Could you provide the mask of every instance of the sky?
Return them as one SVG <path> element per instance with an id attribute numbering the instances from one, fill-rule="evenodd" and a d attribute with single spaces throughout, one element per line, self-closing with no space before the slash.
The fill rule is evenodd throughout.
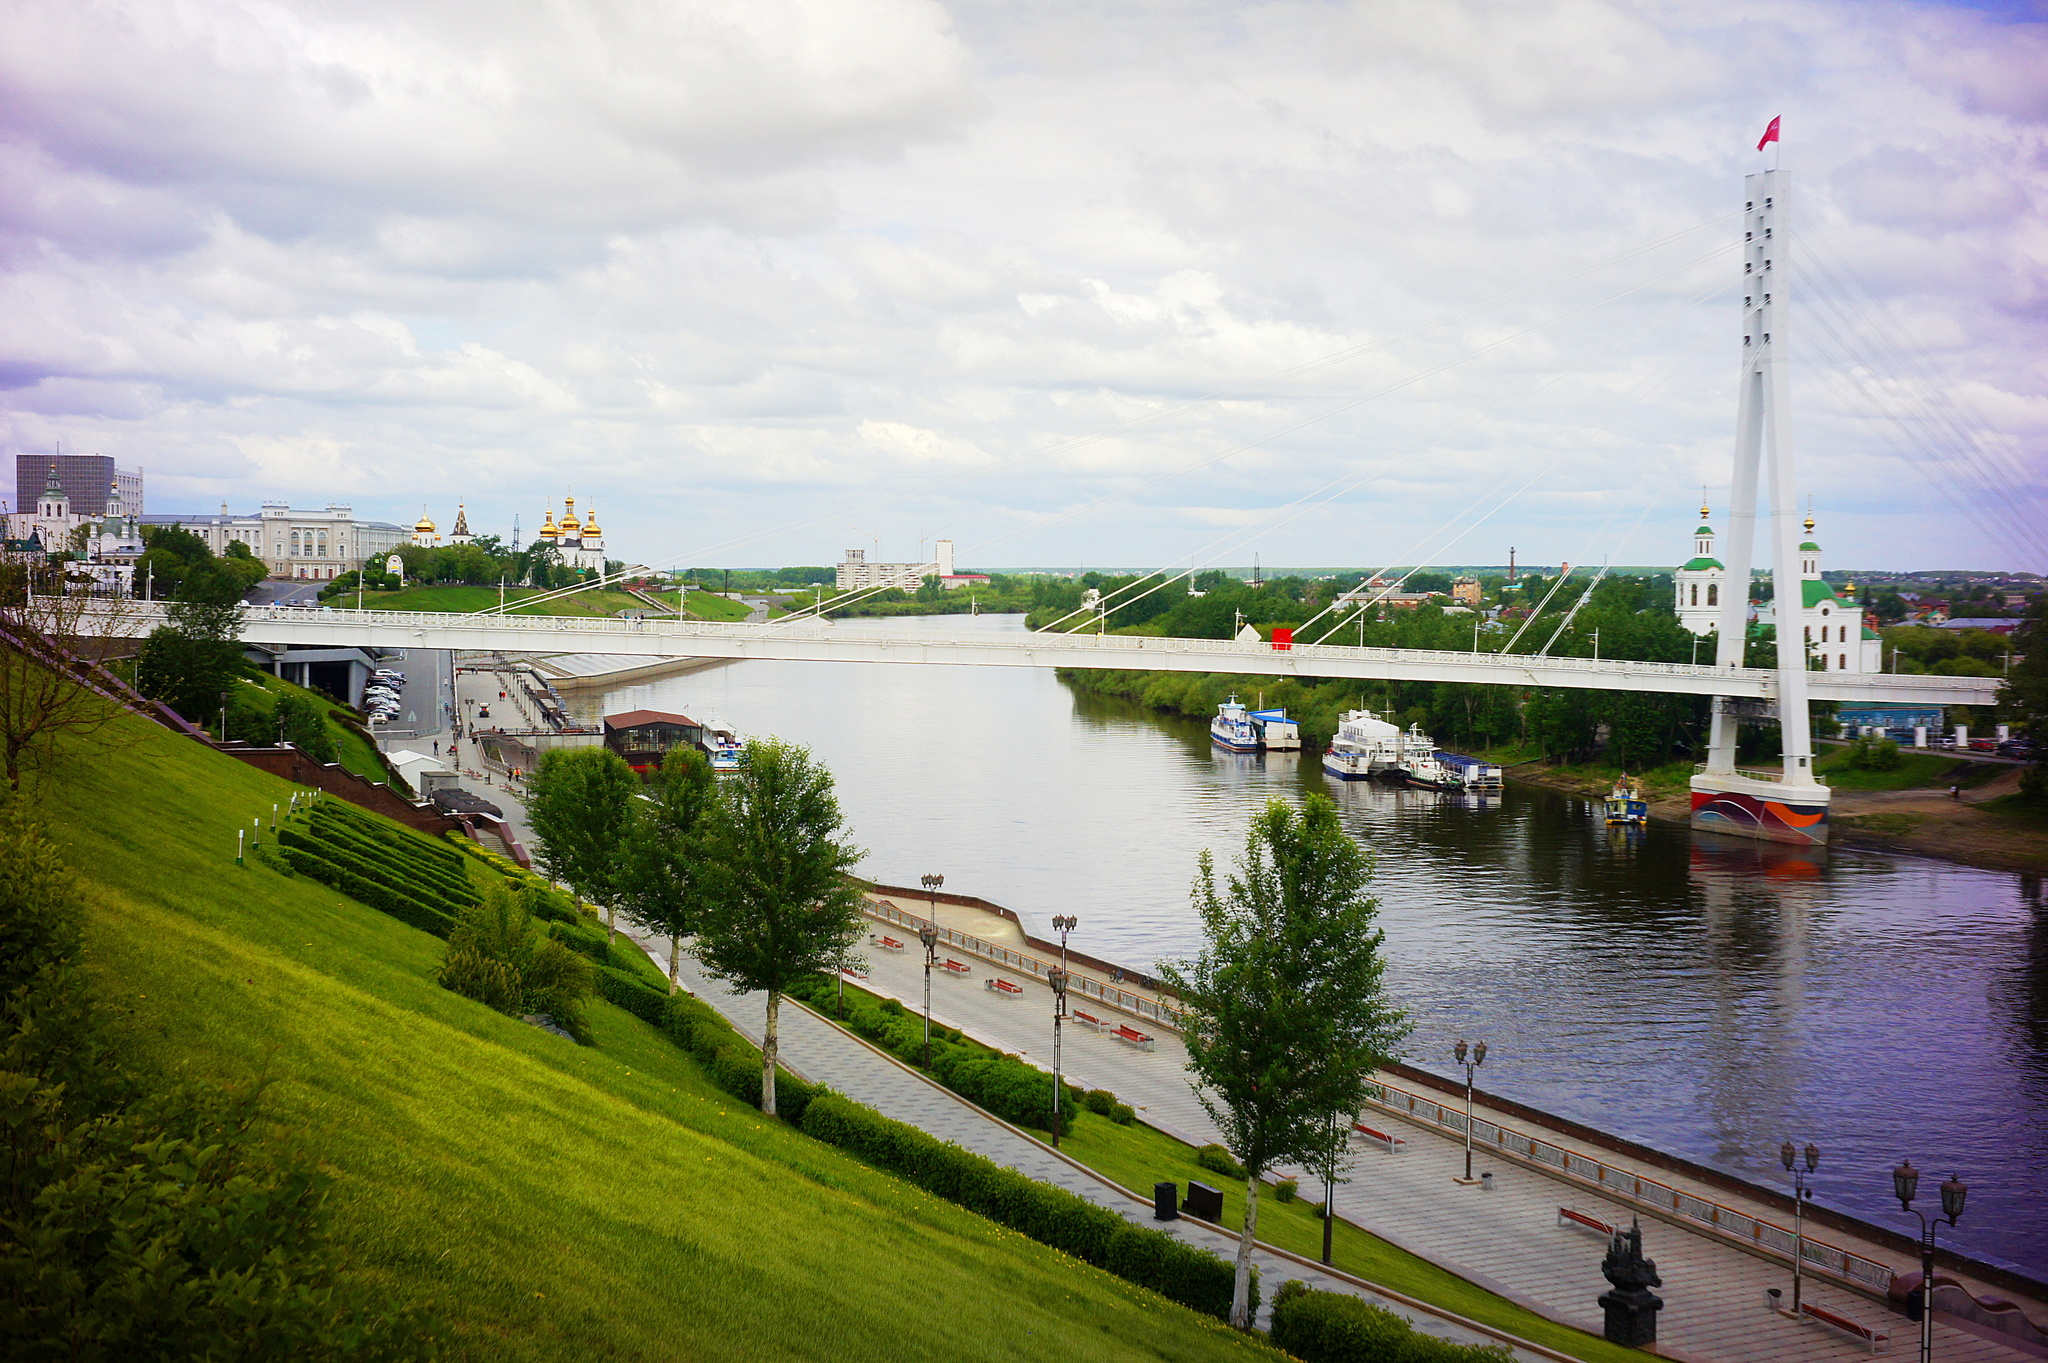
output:
<path id="1" fill-rule="evenodd" d="M 830 564 L 851 546 L 896 561 L 953 538 L 961 568 L 1503 563 L 1682 561 L 1702 496 L 1724 515 L 1732 462 L 1743 176 L 1779 165 L 1787 193 L 1793 448 L 1829 567 L 2048 570 L 2048 16 L 2032 2 L 1457 0 L 1024 5 L 913 0 L 349 0 L 15 0 L 0 9 L 0 440 L 6 452 L 99 452 L 145 470 L 151 512 L 342 502 L 374 518 L 532 531 L 566 493 L 600 516 L 612 556 L 655 565 Z M 1783 144 L 1754 150 L 1773 115 Z"/>

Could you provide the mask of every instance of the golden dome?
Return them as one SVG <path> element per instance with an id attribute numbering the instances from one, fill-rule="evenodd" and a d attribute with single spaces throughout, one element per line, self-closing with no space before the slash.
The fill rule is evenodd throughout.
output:
<path id="1" fill-rule="evenodd" d="M 560 524 L 561 533 L 566 537 L 573 538 L 577 537 L 580 528 L 580 524 L 574 512 L 575 503 L 573 496 L 565 498 L 565 512 Z"/>
<path id="2" fill-rule="evenodd" d="M 1810 510 L 1803 523 L 1805 531 L 1810 535 L 1816 527 L 1816 522 Z"/>
<path id="3" fill-rule="evenodd" d="M 436 533 L 437 528 L 424 509 L 422 516 L 413 528 L 417 533 Z"/>
<path id="4" fill-rule="evenodd" d="M 544 523 L 537 533 L 542 539 L 553 540 L 559 535 L 560 531 L 553 521 L 551 509 L 545 513 Z"/>
<path id="5" fill-rule="evenodd" d="M 602 532 L 594 516 L 594 512 L 587 516 L 582 525 L 582 533 L 585 538 L 601 538 Z"/>

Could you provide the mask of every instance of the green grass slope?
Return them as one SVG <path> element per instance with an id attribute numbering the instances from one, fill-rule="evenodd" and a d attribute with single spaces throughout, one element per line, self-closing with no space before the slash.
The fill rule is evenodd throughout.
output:
<path id="1" fill-rule="evenodd" d="M 76 753 L 33 794 L 50 833 L 88 882 L 88 963 L 107 1003 L 124 1014 L 136 1047 L 168 1071 L 235 1080 L 268 1076 L 267 1107 L 282 1127 L 302 1133 L 338 1179 L 333 1225 L 354 1270 L 399 1297 L 433 1302 L 453 1323 L 469 1357 L 484 1359 L 989 1359 L 1058 1352 L 1064 1359 L 1208 1359 L 1267 1353 L 1259 1344 L 859 1164 L 725 1098 L 665 1037 L 618 1009 L 593 1003 L 594 1048 L 580 1048 L 442 990 L 431 981 L 441 942 L 303 878 L 233 862 L 235 833 L 280 798 L 284 783 L 136 720 L 115 751 Z"/>
<path id="2" fill-rule="evenodd" d="M 403 588 L 395 592 L 366 592 L 363 597 L 364 609 L 464 613 L 497 607 L 500 599 L 498 587 L 490 586 L 448 585 L 422 585 Z M 512 605 L 543 594 L 535 589 L 509 588 L 504 595 L 509 613 L 591 617 L 615 616 L 620 610 L 645 608 L 645 603 L 625 591 L 589 590 L 530 606 Z M 354 608 L 357 599 L 351 592 L 332 597 L 326 604 L 342 608 Z"/>

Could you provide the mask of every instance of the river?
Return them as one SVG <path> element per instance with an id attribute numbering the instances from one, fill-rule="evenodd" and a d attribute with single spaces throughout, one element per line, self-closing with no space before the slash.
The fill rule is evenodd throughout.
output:
<path id="1" fill-rule="evenodd" d="M 1078 916 L 1075 946 L 1141 971 L 1201 945 L 1187 890 L 1203 848 L 1224 865 L 1240 848 L 1247 819 L 1268 799 L 1322 791 L 1338 801 L 1347 826 L 1375 852 L 1392 990 L 1415 1024 L 1405 1059 L 1449 1075 L 1458 1037 L 1488 1041 L 1482 1087 L 1769 1185 L 1785 1183 L 1775 1154 L 1782 1139 L 1822 1146 L 1817 1198 L 1886 1226 L 1915 1229 L 1889 1196 L 1891 1167 L 1904 1155 L 1939 1180 L 1957 1171 L 1972 1187 L 1962 1226 L 1942 1243 L 2048 1278 L 2048 912 L 2038 878 L 1862 852 L 1805 853 L 1664 827 L 1610 831 L 1586 802 L 1518 785 L 1490 801 L 1323 777 L 1314 754 L 1243 756 L 1212 750 L 1204 724 L 1074 692 L 1044 669 L 748 662 L 622 688 L 580 707 L 591 715 L 646 707 L 724 719 L 748 733 L 806 743 L 832 770 L 868 876 L 901 885 L 940 872 L 948 889 L 1006 904 L 1043 936 L 1054 912 Z M 1019 630 L 1020 616 L 953 617 L 943 627 Z M 926 620 L 842 621 L 839 629 L 905 631 Z"/>

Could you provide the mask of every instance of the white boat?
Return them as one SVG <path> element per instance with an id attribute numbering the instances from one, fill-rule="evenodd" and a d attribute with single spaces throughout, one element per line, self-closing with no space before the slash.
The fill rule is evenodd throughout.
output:
<path id="1" fill-rule="evenodd" d="M 1455 790 L 1460 788 L 1460 779 L 1455 771 L 1438 761 L 1433 752 L 1428 755 L 1407 758 L 1402 770 L 1403 777 L 1409 784 L 1436 789 Z"/>
<path id="2" fill-rule="evenodd" d="M 1396 726 L 1379 718 L 1370 710 L 1356 710 L 1341 714 L 1338 731 L 1322 759 L 1326 774 L 1345 780 L 1365 779 L 1397 769 L 1401 734 Z"/>
<path id="3" fill-rule="evenodd" d="M 740 768 L 745 743 L 735 728 L 714 719 L 703 724 L 703 741 L 713 773 L 721 775 L 736 773 Z"/>
<path id="4" fill-rule="evenodd" d="M 1210 726 L 1211 741 L 1217 746 L 1233 752 L 1257 752 L 1262 749 L 1260 729 L 1245 706 L 1233 696 L 1221 704 Z"/>
<path id="5" fill-rule="evenodd" d="M 1440 750 L 1436 755 L 1438 761 L 1459 777 L 1459 788 L 1470 791 L 1498 790 L 1503 786 L 1503 769 L 1499 766 L 1481 759 Z"/>
<path id="6" fill-rule="evenodd" d="M 1297 751 L 1302 747 L 1298 724 L 1287 718 L 1284 709 L 1263 709 L 1250 711 L 1250 718 L 1258 728 L 1263 749 L 1270 752 Z"/>

